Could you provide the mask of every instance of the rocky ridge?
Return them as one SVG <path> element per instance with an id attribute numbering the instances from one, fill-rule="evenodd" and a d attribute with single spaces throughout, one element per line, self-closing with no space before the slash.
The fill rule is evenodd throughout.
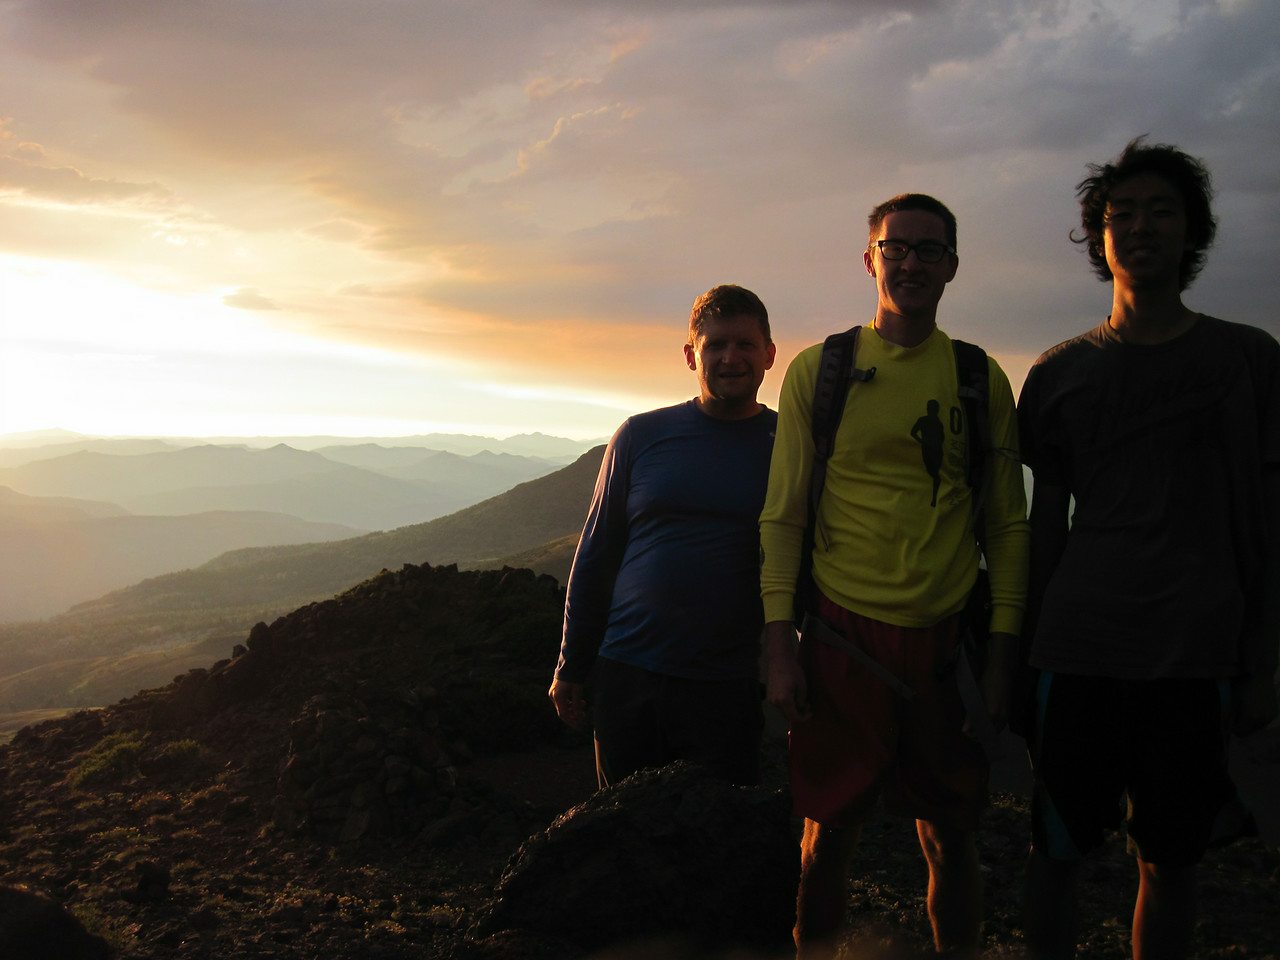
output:
<path id="1" fill-rule="evenodd" d="M 0 750 L 0 869 L 5 883 L 26 885 L 39 899 L 0 889 L 0 938 L 9 916 L 44 916 L 61 904 L 120 957 L 416 958 L 470 960 L 603 956 L 782 957 L 795 851 L 777 762 L 756 792 L 708 784 L 686 769 L 646 773 L 592 797 L 589 745 L 565 740 L 544 695 L 558 640 L 564 593 L 554 579 L 522 570 L 460 572 L 454 567 L 406 566 L 253 630 L 227 659 L 107 707 L 26 728 Z M 924 869 L 909 824 L 890 822 L 869 826 L 851 883 L 849 957 L 911 957 L 927 952 Z M 1275 850 L 1256 840 L 1215 852 L 1207 864 L 1196 958 L 1275 958 L 1280 940 L 1274 915 L 1280 860 Z M 1026 803 L 997 795 L 981 839 L 988 891 L 987 957 L 1019 956 L 1018 887 L 1025 847 Z M 1084 957 L 1124 957 L 1133 870 L 1119 841 L 1087 867 Z M 629 950 L 610 941 L 614 935 L 650 945 Z"/>

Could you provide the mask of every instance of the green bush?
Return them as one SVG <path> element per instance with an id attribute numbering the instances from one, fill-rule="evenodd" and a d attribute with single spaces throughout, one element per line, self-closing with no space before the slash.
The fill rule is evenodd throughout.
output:
<path id="1" fill-rule="evenodd" d="M 90 750 L 88 756 L 71 774 L 70 782 L 73 787 L 80 788 L 95 784 L 119 782 L 136 773 L 138 758 L 144 748 L 142 737 L 136 732 L 109 734 Z"/>
<path id="2" fill-rule="evenodd" d="M 158 759 L 162 767 L 169 769 L 184 767 L 194 762 L 200 754 L 200 745 L 194 739 L 184 739 L 171 742 L 162 749 Z"/>

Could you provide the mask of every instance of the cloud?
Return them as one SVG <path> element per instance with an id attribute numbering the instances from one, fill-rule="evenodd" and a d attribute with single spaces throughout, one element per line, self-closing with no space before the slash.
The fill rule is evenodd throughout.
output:
<path id="1" fill-rule="evenodd" d="M 280 309 L 277 305 L 268 298 L 262 295 L 256 288 L 246 287 L 238 290 L 231 294 L 223 296 L 221 302 L 226 306 L 238 309 L 253 311 L 272 311 Z"/>
<path id="2" fill-rule="evenodd" d="M 1138 133 L 1177 143 L 1208 161 L 1216 180 L 1224 229 L 1190 302 L 1280 332 L 1271 232 L 1280 206 L 1280 23 L 1272 0 L 974 0 L 751 2 L 688 0 L 441 0 L 432 4 L 349 0 L 23 1 L 0 7 L 0 81 L 13 92 L 0 138 L 0 201 L 91 209 L 145 221 L 147 230 L 27 208 L 0 225 L 2 247 L 100 256 L 148 282 L 232 293 L 223 302 L 320 335 L 462 358 L 486 355 L 510 377 L 600 383 L 592 353 L 634 336 L 644 357 L 664 357 L 660 330 L 681 327 L 693 297 L 717 282 L 742 282 L 765 297 L 781 338 L 800 342 L 867 318 L 873 296 L 860 264 L 868 208 L 904 189 L 937 193 L 960 217 L 961 269 L 943 304 L 942 322 L 994 349 L 1030 355 L 1100 319 L 1110 301 L 1067 236 L 1075 222 L 1074 188 L 1088 162 L 1107 159 Z M 670 381 L 636 363 L 630 376 L 664 391 Z"/>
<path id="3" fill-rule="evenodd" d="M 157 183 L 138 183 L 112 179 L 91 177 L 70 166 L 59 166 L 49 163 L 45 151 L 39 144 L 20 141 L 0 155 L 0 192 L 16 194 L 31 202 L 83 205 L 119 205 L 131 203 L 144 203 L 151 207 L 172 204 L 173 198 L 169 192 Z"/>

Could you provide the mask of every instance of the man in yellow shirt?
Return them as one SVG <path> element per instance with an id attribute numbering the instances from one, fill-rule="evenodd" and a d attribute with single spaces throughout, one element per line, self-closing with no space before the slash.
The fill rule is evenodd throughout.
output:
<path id="1" fill-rule="evenodd" d="M 928 904 L 936 948 L 952 955 L 976 956 L 982 915 L 982 889 L 974 833 L 986 793 L 989 762 L 971 732 L 955 679 L 961 617 L 985 552 L 992 594 L 991 634 L 981 688 L 990 717 L 999 727 L 1007 714 L 1026 585 L 1027 524 L 1012 391 L 998 364 L 987 358 L 990 436 L 984 546 L 980 547 L 965 466 L 967 430 L 952 342 L 935 322 L 939 300 L 958 269 L 955 217 L 942 203 L 923 194 L 904 194 L 873 209 L 864 263 L 879 292 L 875 319 L 861 330 L 854 365 L 875 375 L 850 389 L 826 471 L 825 487 L 818 505 L 812 558 L 802 555 L 815 443 L 810 425 L 821 344 L 800 353 L 785 376 L 761 533 L 768 699 L 791 721 L 790 779 L 795 810 L 805 818 L 795 938 L 800 958 L 833 957 L 847 900 L 847 874 L 861 829 L 881 799 L 889 811 L 914 818 L 930 871 Z M 792 611 L 799 571 L 811 560 L 817 615 L 835 633 L 814 631 L 797 646 Z"/>

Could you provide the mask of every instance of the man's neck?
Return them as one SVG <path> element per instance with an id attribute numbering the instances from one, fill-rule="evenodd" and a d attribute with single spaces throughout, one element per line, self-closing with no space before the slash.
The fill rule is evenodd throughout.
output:
<path id="1" fill-rule="evenodd" d="M 747 401 L 732 401 L 700 396 L 694 399 L 695 406 L 704 414 L 714 419 L 729 420 L 740 420 L 747 419 L 756 415 L 764 409 L 763 405 L 754 399 Z"/>
<path id="2" fill-rule="evenodd" d="M 936 328 L 935 314 L 927 317 L 907 316 L 881 310 L 877 314 L 872 325 L 882 339 L 895 345 L 908 348 L 917 346 L 926 341 Z"/>
<path id="3" fill-rule="evenodd" d="M 1113 289 L 1113 307 L 1108 322 L 1124 342 L 1140 345 L 1154 345 L 1174 339 L 1186 332 L 1195 324 L 1197 314 L 1182 303 L 1180 292 L 1175 286 L 1150 289 L 1139 289 L 1117 286 Z"/>

